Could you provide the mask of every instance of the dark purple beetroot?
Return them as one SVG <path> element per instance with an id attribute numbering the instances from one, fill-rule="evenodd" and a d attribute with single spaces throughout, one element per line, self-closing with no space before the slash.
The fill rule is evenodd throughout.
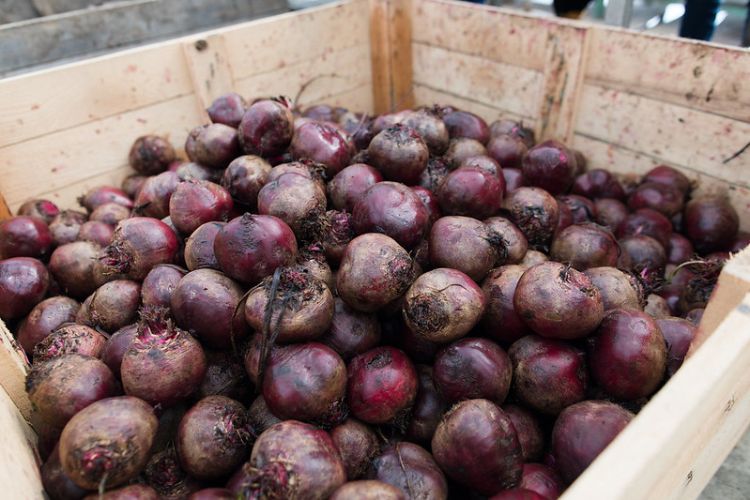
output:
<path id="1" fill-rule="evenodd" d="M 521 447 L 523 460 L 525 462 L 530 462 L 541 459 L 545 446 L 544 434 L 537 418 L 528 410 L 516 405 L 508 404 L 501 407 L 511 420 L 515 429 Z"/>
<path id="2" fill-rule="evenodd" d="M 629 215 L 618 227 L 616 233 L 617 239 L 629 236 L 642 235 L 649 236 L 655 239 L 666 249 L 669 245 L 669 238 L 672 231 L 672 225 L 669 219 L 662 214 L 652 209 L 646 208 L 639 209 Z"/>
<path id="3" fill-rule="evenodd" d="M 274 425 L 282 421 L 279 418 L 272 414 L 265 401 L 262 395 L 259 395 L 250 405 L 247 412 L 249 422 L 253 435 L 256 437 L 273 425 Z"/>
<path id="4" fill-rule="evenodd" d="M 232 161 L 225 170 L 221 179 L 221 184 L 229 193 L 235 202 L 246 206 L 254 210 L 257 205 L 257 196 L 259 191 L 266 183 L 272 167 L 262 157 L 251 155 L 245 155 L 237 158 Z"/>
<path id="5" fill-rule="evenodd" d="M 470 216 L 481 219 L 491 216 L 498 212 L 502 204 L 504 189 L 504 179 L 485 170 L 475 167 L 462 167 L 451 172 L 445 178 L 438 189 L 437 194 L 442 211 L 450 215 L 459 215 Z"/>
<path id="6" fill-rule="evenodd" d="M 348 367 L 347 401 L 353 416 L 367 423 L 376 424 L 394 423 L 398 425 L 406 424 L 409 411 L 416 397 L 418 382 L 416 371 L 408 357 L 401 351 L 392 347 L 384 346 L 373 349 L 353 358 Z"/>
<path id="7" fill-rule="evenodd" d="M 636 210 L 640 208 L 650 208 L 658 211 L 668 217 L 671 217 L 681 212 L 684 204 L 684 194 L 677 187 L 669 185 L 653 182 L 644 182 L 628 197 L 628 207 L 632 210 Z"/>
<path id="8" fill-rule="evenodd" d="M 373 348 L 380 343 L 381 335 L 381 329 L 377 316 L 355 310 L 346 304 L 342 299 L 337 297 L 334 301 L 334 312 L 329 329 L 318 340 L 322 343 L 329 346 L 335 351 L 346 361 Z"/>
<path id="9" fill-rule="evenodd" d="M 658 183 L 671 186 L 677 188 L 684 196 L 688 194 L 691 189 L 691 182 L 683 173 L 671 167 L 664 165 L 659 165 L 645 174 L 642 181 L 652 183 Z"/>
<path id="10" fill-rule="evenodd" d="M 308 159 L 325 166 L 327 177 L 331 178 L 349 164 L 352 152 L 351 147 L 344 136 L 335 126 L 325 123 L 312 121 L 304 124 L 295 131 L 289 150 L 295 160 Z"/>
<path id="11" fill-rule="evenodd" d="M 434 383 L 432 366 L 424 365 L 416 365 L 419 381 L 419 389 L 411 413 L 411 417 L 406 432 L 407 438 L 421 444 L 429 446 L 435 431 L 443 415 L 449 406 L 437 390 Z"/>
<path id="12" fill-rule="evenodd" d="M 63 471 L 59 455 L 59 449 L 56 444 L 50 455 L 41 467 L 40 471 L 42 484 L 47 495 L 53 500 L 79 500 L 85 496 L 87 491 L 77 486 Z"/>
<path id="13" fill-rule="evenodd" d="M 80 205 L 86 208 L 89 213 L 101 206 L 108 203 L 116 203 L 128 208 L 133 208 L 133 201 L 129 198 L 125 192 L 118 188 L 111 186 L 98 186 L 89 190 L 78 199 Z"/>
<path id="14" fill-rule="evenodd" d="M 408 355 L 410 359 L 417 363 L 432 363 L 435 356 L 441 347 L 438 343 L 432 342 L 410 330 L 406 325 L 401 315 L 382 319 L 383 344 L 391 344 L 404 351 Z"/>
<path id="15" fill-rule="evenodd" d="M 21 318 L 31 311 L 45 296 L 49 287 L 50 277 L 48 272 L 43 263 L 36 259 L 28 257 L 16 257 L 0 261 L 0 318 L 6 321 Z"/>
<path id="16" fill-rule="evenodd" d="M 123 357 L 137 335 L 137 325 L 133 324 L 124 327 L 111 335 L 107 341 L 101 354 L 101 359 L 110 369 L 114 373 L 116 377 L 120 378 L 120 370 Z"/>
<path id="17" fill-rule="evenodd" d="M 570 225 L 555 236 L 551 247 L 550 256 L 553 260 L 568 264 L 581 271 L 592 267 L 611 266 L 617 265 L 620 249 L 616 240 L 611 232 L 595 224 L 588 223 Z"/>
<path id="18" fill-rule="evenodd" d="M 488 151 L 482 143 L 473 139 L 467 138 L 456 138 L 450 140 L 447 151 L 443 155 L 442 160 L 447 164 L 448 168 L 452 170 L 458 168 L 463 162 L 469 158 L 482 155 L 489 155 Z"/>
<path id="19" fill-rule="evenodd" d="M 280 219 L 272 216 L 245 214 L 228 222 L 217 235 L 214 244 L 214 251 L 222 271 L 230 277 L 244 284 L 256 284 L 265 277 L 273 273 L 277 267 L 290 264 L 296 259 L 297 245 L 294 234 L 287 224 Z"/>
<path id="20" fill-rule="evenodd" d="M 651 395 L 662 382 L 665 372 L 667 360 L 667 349 L 664 338 L 654 320 L 645 312 L 621 309 L 615 309 L 607 313 L 592 342 L 589 359 L 593 380 L 607 393 L 616 398 L 624 400 L 633 400 Z"/>
<path id="21" fill-rule="evenodd" d="M 111 243 L 114 235 L 114 228 L 109 224 L 99 221 L 89 221 L 81 225 L 77 240 L 78 241 L 89 241 L 105 247 Z"/>
<path id="22" fill-rule="evenodd" d="M 138 193 L 146 181 L 149 177 L 144 175 L 134 174 L 130 175 L 123 180 L 121 184 L 121 188 L 131 199 L 135 199 Z"/>
<path id="23" fill-rule="evenodd" d="M 346 500 L 354 498 L 361 500 L 406 500 L 405 494 L 396 487 L 380 481 L 374 480 L 360 480 L 358 481 L 351 481 L 341 486 L 331 495 L 330 500 Z"/>
<path id="24" fill-rule="evenodd" d="M 603 302 L 600 292 L 584 274 L 563 264 L 552 262 L 546 262 L 528 269 L 518 282 L 514 298 L 514 306 L 517 313 L 529 327 L 537 333 L 547 338 L 570 339 L 582 338 L 597 328 L 604 314 Z"/>
<path id="25" fill-rule="evenodd" d="M 221 171 L 193 162 L 184 162 L 174 169 L 174 173 L 176 173 L 180 181 L 199 180 L 214 182 L 218 182 Z"/>
<path id="26" fill-rule="evenodd" d="M 547 500 L 546 498 L 533 491 L 522 488 L 513 488 L 504 490 L 492 496 L 489 500 Z"/>
<path id="27" fill-rule="evenodd" d="M 145 467 L 143 473 L 146 483 L 156 491 L 161 499 L 168 500 L 182 500 L 189 494 L 201 487 L 195 478 L 188 475 L 181 465 L 174 447 L 169 447 L 152 454 Z M 159 435 L 157 435 L 155 449 L 159 447 Z"/>
<path id="28" fill-rule="evenodd" d="M 0 222 L 0 259 L 6 259 L 14 257 L 20 257 L 45 258 L 49 253 L 53 242 L 52 235 L 46 223 L 42 219 L 31 216 L 14 216 Z"/>
<path id="29" fill-rule="evenodd" d="M 378 437 L 370 427 L 354 419 L 350 418 L 330 430 L 331 438 L 341 457 L 346 471 L 347 479 L 350 481 L 364 477 L 368 470 L 372 460 L 380 453 L 380 445 Z"/>
<path id="30" fill-rule="evenodd" d="M 240 125 L 243 116 L 248 106 L 244 98 L 240 95 L 234 92 L 230 92 L 215 99 L 207 109 L 209 117 L 213 123 L 220 123 L 231 127 L 236 128 Z"/>
<path id="31" fill-rule="evenodd" d="M 428 217 L 427 225 L 428 231 L 434 222 L 442 216 L 441 210 L 436 195 L 431 191 L 420 186 L 412 186 L 410 189 L 419 197 L 426 209 Z"/>
<path id="32" fill-rule="evenodd" d="M 549 243 L 558 225 L 559 210 L 557 201 L 545 190 L 534 187 L 521 187 L 507 194 L 502 207 L 508 212 L 508 216 L 519 228 L 524 233 L 530 245 L 545 245 Z"/>
<path id="33" fill-rule="evenodd" d="M 240 145 L 236 129 L 223 124 L 215 123 L 196 127 L 190 131 L 185 144 L 185 151 L 191 161 L 212 169 L 224 169 L 235 158 L 240 155 Z"/>
<path id="34" fill-rule="evenodd" d="M 187 268 L 191 271 L 202 268 L 206 268 L 219 270 L 219 265 L 214 252 L 214 242 L 217 234 L 226 223 L 221 222 L 206 222 L 194 230 L 185 243 L 184 257 Z"/>
<path id="35" fill-rule="evenodd" d="M 303 160 L 301 161 L 291 161 L 284 163 L 275 165 L 269 174 L 267 181 L 270 182 L 276 180 L 284 174 L 293 173 L 314 181 L 318 182 L 321 187 L 324 187 L 325 166 L 310 160 Z"/>
<path id="36" fill-rule="evenodd" d="M 487 154 L 497 161 L 503 169 L 508 168 L 521 168 L 523 159 L 528 151 L 528 147 L 521 138 L 506 134 L 492 136 L 487 145 Z"/>
<path id="37" fill-rule="evenodd" d="M 418 184 L 422 173 L 426 168 L 429 155 L 428 147 L 416 131 L 403 124 L 397 124 L 378 133 L 370 143 L 367 152 L 371 162 L 383 175 L 385 179 L 411 185 Z"/>
<path id="38" fill-rule="evenodd" d="M 98 221 L 103 222 L 112 226 L 116 226 L 120 221 L 131 216 L 131 208 L 116 203 L 110 202 L 101 205 L 92 211 L 89 217 L 89 221 Z"/>
<path id="39" fill-rule="evenodd" d="M 293 118 L 288 100 L 280 98 L 278 99 L 267 99 L 256 101 L 246 111 L 238 128 L 238 132 L 240 143 L 247 154 L 255 154 L 266 157 L 282 154 L 290 144 L 294 133 Z"/>
<path id="40" fill-rule="evenodd" d="M 739 229 L 739 218 L 737 212 L 725 198 L 716 196 L 694 199 L 687 203 L 684 212 L 684 228 L 686 236 L 690 239 L 697 251 L 702 254 L 726 250 L 733 245 Z"/>
<path id="41" fill-rule="evenodd" d="M 169 214 L 175 227 L 184 235 L 189 235 L 203 224 L 212 221 L 225 221 L 228 217 L 233 208 L 233 201 L 228 191 L 217 184 L 206 181 L 191 180 L 179 184 L 169 200 Z"/>
<path id="42" fill-rule="evenodd" d="M 404 112 L 404 118 L 401 123 L 415 130 L 423 140 L 427 146 L 431 155 L 437 156 L 445 152 L 448 146 L 450 138 L 446 125 L 433 110 L 424 108 L 416 111 L 408 111 Z"/>
<path id="43" fill-rule="evenodd" d="M 743 250 L 750 245 L 750 233 L 739 231 L 732 245 L 728 250 L 733 253 L 737 253 Z"/>
<path id="44" fill-rule="evenodd" d="M 414 280 L 416 271 L 414 263 L 408 253 L 393 239 L 382 234 L 372 233 L 357 237 L 346 247 L 337 275 L 337 293 L 348 305 L 357 310 L 365 312 L 374 312 L 404 294 Z"/>
<path id="45" fill-rule="evenodd" d="M 549 257 L 542 252 L 533 249 L 529 249 L 524 256 L 523 260 L 518 264 L 525 269 L 527 269 L 541 263 L 549 261 Z"/>
<path id="46" fill-rule="evenodd" d="M 150 486 L 143 484 L 136 483 L 124 487 L 110 490 L 105 492 L 101 495 L 97 493 L 86 496 L 83 500 L 158 500 L 162 498 L 156 490 Z"/>
<path id="47" fill-rule="evenodd" d="M 486 300 L 482 291 L 470 277 L 458 270 L 446 268 L 437 268 L 418 277 L 406 293 L 403 308 L 403 317 L 410 330 L 432 342 L 447 343 L 465 336 L 477 323 L 484 312 Z"/>
<path id="48" fill-rule="evenodd" d="M 572 187 L 571 192 L 595 200 L 601 198 L 611 198 L 621 201 L 625 201 L 625 192 L 621 184 L 609 171 L 602 169 L 593 169 L 578 176 L 575 180 Z"/>
<path id="49" fill-rule="evenodd" d="M 163 222 L 152 218 L 140 217 L 134 217 L 121 221 L 117 226 L 112 243 L 104 249 L 102 260 L 107 268 L 106 272 L 121 273 L 134 280 L 142 281 L 152 268 L 159 264 L 170 263 L 174 261 L 178 248 L 178 239 L 174 232 Z"/>
<path id="50" fill-rule="evenodd" d="M 517 284 L 526 269 L 518 265 L 508 265 L 492 269 L 481 285 L 487 302 L 484 314 L 481 319 L 479 325 L 483 333 L 496 341 L 507 345 L 528 334 L 529 330 L 515 311 L 513 301 Z"/>
<path id="51" fill-rule="evenodd" d="M 164 172 L 146 180 L 135 198 L 135 203 L 134 212 L 143 216 L 152 217 L 161 219 L 169 215 L 169 206 L 171 197 L 181 180 L 178 174 L 174 172 Z"/>
<path id="52" fill-rule="evenodd" d="M 475 114 L 469 112 L 456 110 L 445 114 L 442 117 L 451 139 L 461 137 L 473 139 L 483 144 L 487 144 L 490 138 L 490 131 L 486 122 L 480 117 Z"/>
<path id="53" fill-rule="evenodd" d="M 519 340 L 512 345 L 508 352 L 513 365 L 513 392 L 525 405 L 542 413 L 554 415 L 566 407 L 583 400 L 586 396 L 588 377 L 583 353 L 576 348 L 562 341 L 542 338 L 533 334 Z"/>
<path id="54" fill-rule="evenodd" d="M 430 263 L 435 267 L 443 267 L 456 269 L 465 273 L 475 281 L 480 282 L 500 258 L 501 242 L 500 236 L 492 233 L 489 226 L 473 218 L 460 216 L 447 216 L 439 219 L 434 223 L 430 231 L 429 242 Z"/>
<path id="55" fill-rule="evenodd" d="M 170 301 L 172 314 L 178 326 L 199 338 L 206 345 L 215 349 L 230 349 L 247 335 L 247 329 L 242 314 L 236 314 L 236 310 L 243 297 L 243 289 L 235 282 L 220 272 L 210 269 L 198 269 L 187 274 L 182 278 L 172 293 Z"/>
<path id="56" fill-rule="evenodd" d="M 567 204 L 563 203 L 558 203 L 558 208 L 559 214 L 557 226 L 554 234 L 557 235 L 558 234 L 568 227 L 573 224 L 573 216 L 572 212 L 570 208 Z M 545 247 L 540 247 L 543 249 Z"/>
<path id="57" fill-rule="evenodd" d="M 23 216 L 31 216 L 41 218 L 46 224 L 50 224 L 60 212 L 60 211 L 56 204 L 48 200 L 40 199 L 35 199 L 24 202 L 19 208 L 16 215 Z"/>
<path id="58" fill-rule="evenodd" d="M 674 317 L 657 319 L 655 321 L 663 336 L 667 347 L 667 376 L 672 377 L 682 364 L 697 330 L 697 326 L 688 320 Z"/>
<path id="59" fill-rule="evenodd" d="M 502 174 L 502 169 L 497 161 L 491 157 L 486 155 L 480 155 L 465 159 L 459 166 L 458 168 L 478 168 L 494 175 L 505 180 L 504 176 Z"/>
<path id="60" fill-rule="evenodd" d="M 526 463 L 523 467 L 523 471 L 519 487 L 535 492 L 548 500 L 555 500 L 561 495 L 565 488 L 565 486 L 558 474 L 554 469 L 540 463 Z"/>
<path id="61" fill-rule="evenodd" d="M 523 158 L 523 176 L 528 185 L 539 187 L 554 195 L 561 194 L 567 192 L 575 180 L 577 166 L 574 154 L 563 144 L 552 140 L 541 143 L 531 148 Z"/>
<path id="62" fill-rule="evenodd" d="M 129 154 L 129 165 L 140 174 L 150 176 L 158 174 L 166 170 L 169 164 L 173 162 L 176 158 L 174 149 L 170 143 L 165 139 L 161 137 L 153 135 L 146 135 L 138 138 L 131 147 Z"/>
<path id="63" fill-rule="evenodd" d="M 441 158 L 430 158 L 427 163 L 427 166 L 420 176 L 419 185 L 429 190 L 434 193 L 438 188 L 440 184 L 449 171 L 450 171 L 446 162 Z"/>
<path id="64" fill-rule="evenodd" d="M 502 174 L 504 178 L 505 182 L 505 195 L 525 185 L 522 172 L 520 169 L 514 168 L 502 168 Z"/>
<path id="65" fill-rule="evenodd" d="M 673 316 L 672 312 L 666 300 L 660 296 L 652 292 L 646 299 L 646 302 L 642 310 L 651 317 L 655 319 L 661 319 Z"/>
<path id="66" fill-rule="evenodd" d="M 52 253 L 49 264 L 49 271 L 65 294 L 78 299 L 82 299 L 91 294 L 97 287 L 97 283 L 101 278 L 97 264 L 101 249 L 99 245 L 86 241 L 79 241 L 60 246 Z"/>
<path id="67" fill-rule="evenodd" d="M 641 275 L 641 277 L 649 282 L 653 282 L 664 270 L 667 260 L 665 251 L 663 246 L 655 239 L 645 235 L 635 235 L 622 238 L 618 241 L 621 252 L 618 267 L 625 269 L 631 270 Z"/>
<path id="68" fill-rule="evenodd" d="M 504 489 L 515 486 L 520 479 L 523 465 L 522 452 L 513 424 L 509 416 L 493 403 L 482 399 L 475 399 L 461 402 L 454 406 L 444 417 L 437 429 L 432 441 L 432 450 L 436 461 L 449 477 L 483 495 L 492 495 Z"/>
<path id="69" fill-rule="evenodd" d="M 584 270 L 584 273 L 591 281 L 593 285 L 599 289 L 602 299 L 605 311 L 618 308 L 633 309 L 638 310 L 642 309 L 644 301 L 642 286 L 634 276 L 626 273 L 614 267 L 595 267 Z"/>
<path id="70" fill-rule="evenodd" d="M 670 236 L 670 241 L 668 249 L 667 263 L 678 265 L 693 258 L 695 254 L 692 244 L 686 237 L 678 233 L 672 233 Z"/>
<path id="71" fill-rule="evenodd" d="M 141 301 L 144 306 L 149 306 L 170 307 L 171 297 L 180 280 L 188 271 L 172 264 L 161 264 L 154 266 L 144 279 L 141 288 Z"/>
<path id="72" fill-rule="evenodd" d="M 596 223 L 606 227 L 612 232 L 616 231 L 620 224 L 627 218 L 629 211 L 623 202 L 613 198 L 599 198 L 594 201 L 596 214 L 594 220 Z"/>
<path id="73" fill-rule="evenodd" d="M 577 224 L 594 221 L 596 217 L 596 207 L 594 201 L 579 195 L 572 194 L 568 195 L 558 195 L 556 198 L 559 204 L 566 204 L 570 210 L 573 224 Z"/>
<path id="74" fill-rule="evenodd" d="M 528 242 L 523 233 L 515 224 L 505 217 L 496 216 L 487 219 L 483 221 L 488 227 L 493 236 L 500 239 L 497 264 L 517 264 L 522 261 L 528 249 Z"/>
<path id="75" fill-rule="evenodd" d="M 569 407 L 562 412 L 556 420 L 552 434 L 552 454 L 555 460 L 555 466 L 566 483 L 571 484 L 614 439 L 632 419 L 634 415 L 618 405 L 604 401 L 585 401 Z"/>
<path id="76" fill-rule="evenodd" d="M 33 350 L 33 357 L 34 363 L 39 363 L 68 354 L 77 354 L 97 358 L 101 358 L 108 340 L 106 336 L 89 327 L 73 323 L 69 323 L 60 326 L 38 343 Z"/>
<path id="77" fill-rule="evenodd" d="M 327 186 L 328 195 L 334 208 L 338 210 L 352 211 L 356 203 L 371 186 L 383 180 L 382 176 L 378 170 L 371 166 L 363 163 L 356 163 L 348 166 L 335 175 Z"/>
<path id="78" fill-rule="evenodd" d="M 236 500 L 236 496 L 229 490 L 225 488 L 207 488 L 194 492 L 187 497 L 187 500 Z"/>
<path id="79" fill-rule="evenodd" d="M 353 225 L 355 232 L 359 234 L 370 233 L 383 233 L 392 238 L 404 248 L 409 249 L 417 245 L 423 236 L 428 223 L 428 213 L 426 208 L 415 192 L 402 184 L 394 182 L 380 182 L 370 187 L 353 207 Z"/>
<path id="80" fill-rule="evenodd" d="M 446 499 L 448 495 L 448 486 L 445 476 L 431 455 L 423 448 L 415 444 L 401 441 L 393 443 L 385 448 L 380 455 L 373 460 L 372 467 L 369 477 L 396 487 L 407 498 L 430 500 L 439 500 Z"/>
<path id="81" fill-rule="evenodd" d="M 96 490 L 104 480 L 108 486 L 113 487 L 127 482 L 136 477 L 146 464 L 158 425 L 158 421 L 149 405 L 143 401 L 132 397 L 124 396 L 97 401 L 75 415 L 65 428 L 60 439 L 59 452 L 64 472 L 81 488 Z"/>
<path id="82" fill-rule="evenodd" d="M 87 221 L 87 215 L 81 212 L 72 210 L 62 210 L 49 224 L 49 230 L 52 236 L 53 240 L 55 246 L 61 246 L 68 243 L 74 242 L 77 238 L 80 231 L 80 227 Z"/>
<path id="83" fill-rule="evenodd" d="M 76 313 L 80 307 L 79 303 L 73 299 L 63 296 L 55 296 L 39 302 L 31 311 L 19 327 L 16 338 L 27 354 L 31 355 L 35 346 L 52 332 L 65 323 L 74 321 Z"/>
<path id="84" fill-rule="evenodd" d="M 90 297 L 87 310 L 83 311 L 83 318 L 79 318 L 79 322 L 107 332 L 111 333 L 131 323 L 135 320 L 140 302 L 141 288 L 139 283 L 129 280 L 113 280 L 96 289 Z M 80 316 L 82 311 L 78 311 Z"/>
<path id="85" fill-rule="evenodd" d="M 34 364 L 27 377 L 26 388 L 34 415 L 42 425 L 59 430 L 77 413 L 96 401 L 114 396 L 120 393 L 119 386 L 113 374 L 103 362 L 93 357 L 74 354 L 65 354 L 49 360 Z"/>
<path id="86" fill-rule="evenodd" d="M 532 147 L 536 141 L 534 130 L 524 126 L 523 121 L 519 122 L 511 119 L 501 119 L 495 121 L 490 124 L 490 133 L 491 137 L 502 135 L 510 135 L 521 139 L 528 148 Z"/>
<path id="87" fill-rule="evenodd" d="M 240 357 L 231 351 L 206 351 L 207 368 L 205 376 L 196 394 L 196 398 L 204 398 L 210 396 L 223 396 L 243 402 L 248 401 L 252 390 Z"/>
<path id="88" fill-rule="evenodd" d="M 693 308 L 685 315 L 685 319 L 689 321 L 697 327 L 699 326 L 703 316 L 705 309 L 703 308 Z"/>
<path id="89" fill-rule="evenodd" d="M 303 248 L 297 261 L 297 265 L 311 276 L 324 283 L 333 292 L 335 288 L 335 277 L 328 262 L 337 265 L 348 243 L 354 237 L 348 229 L 348 222 L 341 223 L 341 219 L 346 219 L 347 212 L 328 211 L 326 215 L 327 220 L 332 222 L 324 245 L 313 243 Z"/>
<path id="90" fill-rule="evenodd" d="M 200 400 L 185 414 L 180 422 L 175 441 L 177 453 L 182 466 L 187 473 L 200 480 L 213 480 L 225 478 L 232 473 L 246 460 L 250 450 L 251 435 L 245 408 L 241 403 L 224 396 L 209 396 Z"/>

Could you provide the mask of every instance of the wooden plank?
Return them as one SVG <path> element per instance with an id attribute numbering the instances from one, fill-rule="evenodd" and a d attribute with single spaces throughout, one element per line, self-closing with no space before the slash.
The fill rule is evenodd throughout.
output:
<path id="1" fill-rule="evenodd" d="M 658 500 L 696 498 L 715 471 L 747 428 L 750 421 L 750 371 L 746 368 L 750 363 L 750 330 L 746 329 L 750 318 L 750 296 L 746 296 L 741 304 L 727 318 L 718 329 L 653 398 L 615 440 L 565 493 L 563 500 L 595 498 L 605 500 L 653 499 Z"/>
<path id="2" fill-rule="evenodd" d="M 23 350 L 17 343 L 3 321 L 0 319 L 0 384 L 26 420 L 30 420 L 31 412 L 31 403 L 26 392 L 25 387 L 26 375 L 29 368 L 29 363 Z"/>
<path id="3" fill-rule="evenodd" d="M 413 47 L 414 59 L 414 83 L 427 87 L 450 92 L 501 109 L 506 110 L 515 115 L 528 119 L 537 115 L 538 110 L 537 101 L 542 86 L 542 74 L 537 71 L 487 60 L 480 57 L 453 52 L 446 49 L 415 43 Z"/>
<path id="4" fill-rule="evenodd" d="M 36 437 L 34 433 L 5 391 L 0 388 L 0 427 L 4 431 L 0 433 L 0 459 L 2 463 L 0 470 L 0 482 L 3 486 L 3 497 L 10 499 L 22 499 L 26 500 L 47 498 L 42 488 L 39 466 L 39 460 L 35 452 L 36 448 Z"/>
<path id="5" fill-rule="evenodd" d="M 741 48 L 712 45 L 682 38 L 664 37 L 637 32 L 599 27 L 590 27 L 590 45 L 586 76 L 587 83 L 615 88 L 651 98 L 746 121 L 750 120 L 750 52 Z"/>
<path id="6" fill-rule="evenodd" d="M 219 34 L 214 34 L 207 36 L 201 36 L 195 39 L 182 42 L 183 52 L 190 75 L 198 106 L 198 110 L 202 118 L 202 123 L 210 123 L 210 119 L 206 110 L 216 98 L 234 89 L 234 80 L 229 62 L 223 35 Z"/>
<path id="7" fill-rule="evenodd" d="M 106 185 L 119 187 L 123 179 L 134 172 L 129 166 L 124 164 L 111 170 L 89 177 L 77 179 L 74 183 L 61 187 L 39 193 L 34 196 L 37 198 L 48 199 L 54 202 L 61 208 L 81 209 L 78 200 L 81 195 L 90 189 L 99 186 Z M 19 206 L 21 202 L 15 204 Z"/>
<path id="8" fill-rule="evenodd" d="M 127 164 L 127 154 L 132 143 L 138 136 L 151 133 L 167 136 L 176 147 L 182 147 L 188 131 L 200 121 L 194 96 L 188 95 L 51 134 L 0 149 L 0 171 L 4 173 L 0 180 L 0 190 L 12 208 L 26 200 L 40 194 L 58 190 L 100 173 L 107 172 Z"/>
<path id="9" fill-rule="evenodd" d="M 8 218 L 12 216 L 13 215 L 10 210 L 7 203 L 2 195 L 0 193 L 0 221 Z"/>
<path id="10" fill-rule="evenodd" d="M 588 42 L 588 29 L 584 27 L 561 25 L 555 26 L 548 30 L 542 88 L 537 101 L 539 107 L 536 137 L 541 140 L 556 138 L 565 142 L 571 141 L 574 130 L 576 113 L 579 109 L 579 101 L 586 62 Z"/>
<path id="11" fill-rule="evenodd" d="M 371 68 L 373 87 L 373 99 L 376 113 L 380 114 L 393 111 L 393 100 L 391 84 L 392 79 L 390 57 L 388 29 L 388 0 L 370 0 L 369 20 L 370 24 Z"/>
<path id="12" fill-rule="evenodd" d="M 335 95 L 322 97 L 318 102 L 324 102 L 334 106 L 341 106 L 354 111 L 363 112 L 371 114 L 374 113 L 373 88 L 372 83 L 368 83 L 364 85 Z"/>
<path id="13" fill-rule="evenodd" d="M 633 0 L 609 0 L 609 1 L 606 7 L 605 16 L 605 23 L 609 25 L 624 27 L 626 28 L 630 26 L 633 8 Z"/>
<path id="14" fill-rule="evenodd" d="M 712 176 L 739 186 L 750 187 L 750 177 L 746 174 L 750 163 L 750 123 L 736 120 L 595 85 L 584 84 L 576 127 L 576 133 L 647 155 L 665 163 L 686 168 L 698 172 L 711 172 Z"/>

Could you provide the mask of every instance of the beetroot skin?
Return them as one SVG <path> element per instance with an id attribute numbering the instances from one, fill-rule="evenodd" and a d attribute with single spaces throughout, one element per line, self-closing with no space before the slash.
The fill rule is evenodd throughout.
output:
<path id="1" fill-rule="evenodd" d="M 354 480 L 363 477 L 367 472 L 373 458 L 379 454 L 380 448 L 378 437 L 370 427 L 354 419 L 350 418 L 333 428 L 330 432 L 333 442 L 340 454 L 347 473 L 348 480 Z"/>
<path id="2" fill-rule="evenodd" d="M 516 341 L 531 332 L 516 312 L 513 302 L 518 282 L 526 269 L 519 265 L 497 267 L 491 271 L 482 283 L 482 289 L 486 297 L 487 305 L 479 325 L 483 333 L 496 341 L 506 345 Z"/>

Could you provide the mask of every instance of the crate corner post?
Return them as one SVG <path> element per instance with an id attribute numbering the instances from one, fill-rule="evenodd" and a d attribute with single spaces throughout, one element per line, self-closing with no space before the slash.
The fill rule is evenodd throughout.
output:
<path id="1" fill-rule="evenodd" d="M 182 50 L 195 94 L 197 104 L 202 121 L 206 124 L 211 123 L 206 110 L 214 99 L 234 89 L 234 79 L 223 34 L 218 33 L 188 39 L 182 42 Z"/>

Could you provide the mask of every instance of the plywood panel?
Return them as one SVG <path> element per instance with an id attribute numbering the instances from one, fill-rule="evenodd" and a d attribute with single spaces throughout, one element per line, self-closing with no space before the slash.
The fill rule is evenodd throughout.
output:
<path id="1" fill-rule="evenodd" d="M 38 460 L 35 453 L 36 441 L 35 435 L 5 391 L 0 387 L 0 426 L 3 430 L 0 434 L 0 479 L 0 483 L 3 487 L 3 498 L 14 499 L 38 499 L 45 498 L 41 481 Z"/>

